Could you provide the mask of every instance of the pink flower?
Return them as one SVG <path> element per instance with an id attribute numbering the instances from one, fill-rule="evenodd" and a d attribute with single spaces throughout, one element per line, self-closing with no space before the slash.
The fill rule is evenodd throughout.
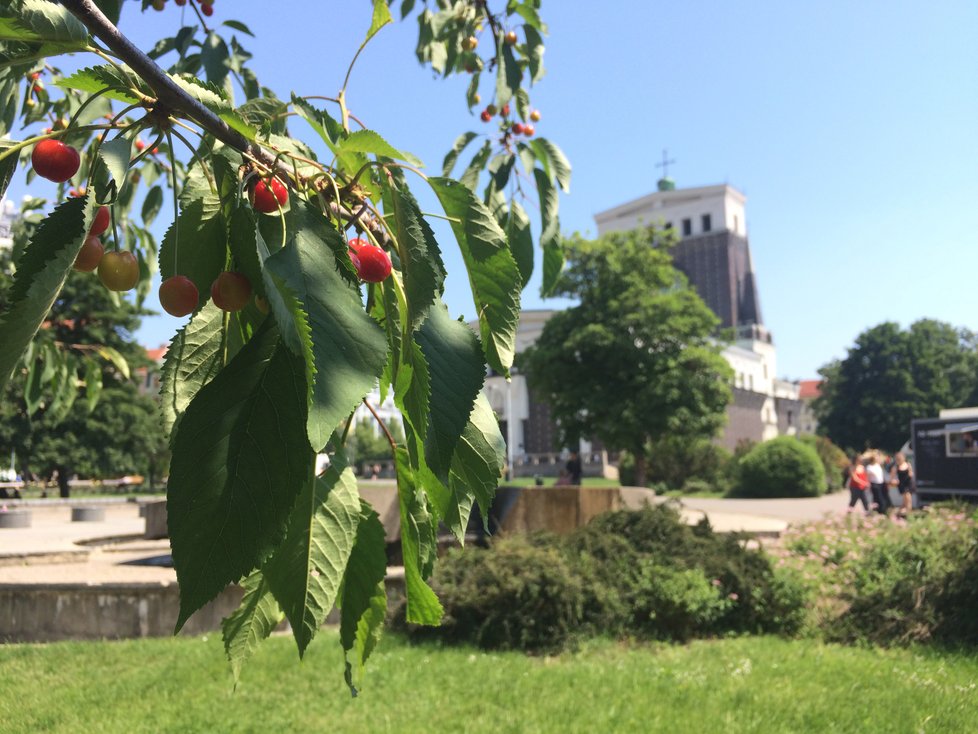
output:
<path id="1" fill-rule="evenodd" d="M 732 593 L 728 594 L 728 598 L 732 601 L 737 601 L 739 598 L 738 594 L 734 592 L 730 592 Z"/>

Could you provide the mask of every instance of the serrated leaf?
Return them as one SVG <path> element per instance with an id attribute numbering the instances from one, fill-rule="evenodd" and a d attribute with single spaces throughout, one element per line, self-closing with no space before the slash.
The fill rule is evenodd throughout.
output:
<path id="1" fill-rule="evenodd" d="M 515 93 L 517 111 L 520 117 L 524 122 L 528 120 L 530 112 L 529 99 L 528 93 L 521 86 Z"/>
<path id="2" fill-rule="evenodd" d="M 543 59 L 545 48 L 541 34 L 536 29 L 531 26 L 525 26 L 524 30 L 526 41 L 526 53 L 528 61 L 528 69 L 531 83 L 536 83 L 544 76 L 545 70 L 543 63 Z"/>
<path id="3" fill-rule="evenodd" d="M 543 165 L 546 172 L 551 179 L 556 181 L 565 194 L 570 192 L 571 165 L 561 149 L 551 141 L 545 138 L 537 138 L 529 143 L 536 157 Z"/>
<path id="4" fill-rule="evenodd" d="M 513 48 L 504 42 L 500 35 L 497 48 L 497 57 L 498 65 L 496 85 L 496 104 L 501 107 L 510 101 L 520 85 L 522 77 L 522 72 L 513 52 Z"/>
<path id="5" fill-rule="evenodd" d="M 257 234 L 257 215 L 249 206 L 237 206 L 230 215 L 228 244 L 234 261 L 234 267 L 248 278 L 257 294 L 265 294 L 263 279 L 263 262 L 259 255 L 256 238 Z"/>
<path id="6" fill-rule="evenodd" d="M 3 159 L 0 163 L 0 199 L 1 201 L 17 168 L 20 156 L 18 152 Z M 13 141 L 0 141 L 0 153 L 2 153 L 14 145 Z"/>
<path id="7" fill-rule="evenodd" d="M 434 524 L 426 508 L 423 492 L 418 488 L 407 451 L 399 446 L 395 452 L 395 457 L 401 526 L 401 540 L 407 598 L 406 619 L 409 623 L 425 625 L 438 625 L 444 613 L 442 606 L 434 592 L 425 580 L 435 551 L 436 542 Z"/>
<path id="8" fill-rule="evenodd" d="M 326 240 L 343 238 L 311 204 L 304 201 L 294 206 L 290 217 L 287 245 L 265 261 L 265 268 L 296 301 L 292 316 L 298 327 L 309 382 L 308 437 L 317 452 L 324 446 L 337 426 L 361 401 L 372 388 L 383 369 L 387 356 L 387 341 L 382 330 L 364 311 L 358 292 L 342 279 L 337 270 L 334 254 Z"/>
<path id="9" fill-rule="evenodd" d="M 541 213 L 542 227 L 540 238 L 540 244 L 543 251 L 543 282 L 541 288 L 541 294 L 545 296 L 551 293 L 559 276 L 563 263 L 563 252 L 560 241 L 559 219 L 557 214 L 559 201 L 557 191 L 553 186 L 550 179 L 541 169 L 537 168 L 534 172 L 534 176 L 537 186 Z"/>
<path id="10" fill-rule="evenodd" d="M 98 363 L 93 360 L 89 360 L 86 365 L 85 384 L 87 409 L 90 414 L 93 411 L 99 400 L 102 390 L 103 385 L 102 378 L 102 372 Z"/>
<path id="11" fill-rule="evenodd" d="M 206 73 L 208 82 L 221 87 L 230 72 L 229 64 L 230 53 L 226 43 L 219 35 L 212 31 L 206 37 L 201 45 L 201 62 Z"/>
<path id="12" fill-rule="evenodd" d="M 266 578 L 259 572 L 255 572 L 242 582 L 245 593 L 238 608 L 222 621 L 221 626 L 226 655 L 230 664 L 235 685 L 237 684 L 243 664 L 252 656 L 258 645 L 272 633 L 282 619 L 283 615 L 274 597 L 271 593 Z"/>
<path id="13" fill-rule="evenodd" d="M 507 237 L 510 249 L 517 264 L 524 289 L 528 283 L 533 272 L 534 262 L 534 248 L 529 218 L 519 202 L 512 200 L 507 220 Z"/>
<path id="14" fill-rule="evenodd" d="M 365 662 L 379 641 L 387 611 L 387 597 L 384 583 L 387 563 L 385 531 L 377 513 L 365 502 L 361 500 L 361 513 L 355 544 L 349 557 L 343 582 L 341 600 L 340 641 L 344 651 L 346 681 L 355 697 L 360 686 Z"/>
<path id="15" fill-rule="evenodd" d="M 519 321 L 521 280 L 516 263 L 506 244 L 505 234 L 484 204 L 465 186 L 446 178 L 430 178 L 429 182 L 435 191 L 446 213 L 452 220 L 451 225 L 465 262 L 479 320 L 483 348 L 489 365 L 499 373 L 507 376 L 515 354 L 516 329 Z"/>
<path id="16" fill-rule="evenodd" d="M 338 457 L 334 457 L 334 462 L 321 477 L 311 480 L 300 495 L 290 518 L 285 539 L 262 569 L 270 587 L 289 620 L 301 656 L 325 620 L 336 599 L 357 534 L 357 528 L 360 518 L 360 504 L 356 478 L 351 469 L 342 464 Z"/>
<path id="17" fill-rule="evenodd" d="M 105 345 L 99 345 L 95 352 L 103 359 L 111 363 L 125 380 L 130 380 L 130 370 L 127 359 L 116 349 Z"/>
<path id="18" fill-rule="evenodd" d="M 114 185 L 116 196 L 126 181 L 126 176 L 131 158 L 132 141 L 124 136 L 119 136 L 113 140 L 106 142 L 99 147 L 99 155 L 105 166 Z"/>
<path id="19" fill-rule="evenodd" d="M 487 140 L 477 152 L 458 181 L 473 191 L 477 188 L 480 174 L 485 167 L 488 160 L 492 152 L 492 146 L 491 142 Z"/>
<path id="20" fill-rule="evenodd" d="M 41 222 L 30 242 L 18 261 L 13 283 L 7 297 L 8 309 L 0 315 L 0 374 L 0 390 L 5 385 L 24 351 L 50 310 L 63 285 L 94 219 L 94 206 L 89 197 L 71 199 L 61 204 Z"/>
<path id="21" fill-rule="evenodd" d="M 363 44 L 365 44 L 382 28 L 393 20 L 386 0 L 374 0 L 373 5 L 372 21 Z"/>
<path id="22" fill-rule="evenodd" d="M 300 492 L 311 477 L 315 457 L 305 436 L 306 389 L 302 362 L 283 346 L 271 320 L 266 320 L 252 338 L 213 380 L 200 389 L 182 417 L 174 441 L 167 495 L 169 532 L 174 566 L 180 588 L 180 610 L 176 626 L 178 632 L 189 617 L 226 587 L 263 563 L 282 540 L 289 514 Z"/>
<path id="23" fill-rule="evenodd" d="M 21 25 L 32 32 L 32 37 L 22 37 L 18 40 L 40 40 L 63 43 L 76 47 L 87 45 L 89 35 L 86 27 L 69 11 L 61 5 L 43 0 L 23 0 L 19 10 Z M 4 32 L 0 31 L 0 40 L 14 40 Z"/>
<path id="24" fill-rule="evenodd" d="M 529 3 L 525 2 L 513 5 L 513 11 L 524 19 L 529 26 L 545 34 L 548 33 L 548 27 L 541 21 L 537 12 Z"/>
<path id="25" fill-rule="evenodd" d="M 434 234 L 424 218 L 416 201 L 410 193 L 393 189 L 390 194 L 393 210 L 408 310 L 407 314 L 409 331 L 412 332 L 420 326 L 432 305 L 442 290 L 446 273 Z"/>
<path id="26" fill-rule="evenodd" d="M 222 367 L 223 327 L 224 312 L 211 303 L 207 303 L 190 321 L 175 334 L 166 353 L 161 374 L 160 398 L 165 430 L 169 433 L 176 421 L 203 386 L 212 380 Z"/>
<path id="27" fill-rule="evenodd" d="M 250 29 L 248 26 L 241 22 L 233 20 L 227 20 L 223 22 L 224 27 L 225 26 L 246 34 L 250 36 L 254 37 L 254 33 Z"/>
<path id="28" fill-rule="evenodd" d="M 107 90 L 102 96 L 129 104 L 138 103 L 141 97 L 132 90 L 143 89 L 148 95 L 151 91 L 140 81 L 126 69 L 106 65 L 86 68 L 77 71 L 71 75 L 58 80 L 56 86 L 66 89 L 73 89 L 90 94 L 94 94 Z"/>
<path id="29" fill-rule="evenodd" d="M 144 224 L 148 227 L 155 219 L 162 207 L 163 203 L 163 189 L 158 185 L 154 185 L 148 192 L 144 200 L 142 207 L 141 214 Z"/>
<path id="30" fill-rule="evenodd" d="M 492 176 L 492 181 L 497 190 L 501 192 L 504 190 L 509 181 L 510 175 L 515 164 L 516 158 L 515 154 L 511 153 L 501 153 L 495 157 L 490 164 L 488 169 Z"/>
<path id="31" fill-rule="evenodd" d="M 377 133 L 371 130 L 359 130 L 340 140 L 337 155 L 342 158 L 351 153 L 371 154 L 401 160 L 417 167 L 423 167 L 423 163 L 416 157 L 411 154 L 399 150 L 391 145 Z"/>
<path id="32" fill-rule="evenodd" d="M 449 177 L 459 156 L 471 141 L 478 137 L 478 134 L 473 132 L 466 132 L 459 136 L 454 143 L 452 148 L 446 155 L 443 162 L 443 176 Z"/>
<path id="33" fill-rule="evenodd" d="M 467 325 L 451 318 L 445 304 L 437 303 L 431 307 L 429 316 L 417 333 L 417 340 L 429 369 L 431 392 L 429 404 L 430 412 L 425 448 L 426 463 L 442 481 L 446 481 L 457 442 L 467 422 L 475 400 L 484 383 L 485 371 L 481 347 L 475 335 Z"/>
<path id="34" fill-rule="evenodd" d="M 308 101 L 293 95 L 292 102 L 298 115 L 306 120 L 314 130 L 323 140 L 335 155 L 339 150 L 338 146 L 340 142 L 346 135 L 340 122 L 334 119 L 328 112 L 314 107 Z"/>
<path id="35" fill-rule="evenodd" d="M 489 509 L 506 463 L 506 444 L 493 411 L 485 395 L 480 392 L 474 404 L 469 419 L 455 448 L 449 476 L 449 488 L 453 502 L 444 518 L 446 525 L 451 528 L 460 542 L 464 542 L 464 534 L 468 521 L 473 499 L 478 503 L 484 523 L 488 523 Z"/>

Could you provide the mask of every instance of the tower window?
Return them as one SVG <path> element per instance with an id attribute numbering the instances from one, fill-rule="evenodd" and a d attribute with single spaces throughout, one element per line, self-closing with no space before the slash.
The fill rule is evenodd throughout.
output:
<path id="1" fill-rule="evenodd" d="M 702 232 L 710 232 L 712 227 L 711 222 L 711 214 L 704 214 L 701 219 L 702 223 Z"/>
<path id="2" fill-rule="evenodd" d="M 692 224 L 691 219 L 685 217 L 682 221 L 682 232 L 683 236 L 690 236 L 692 233 Z"/>

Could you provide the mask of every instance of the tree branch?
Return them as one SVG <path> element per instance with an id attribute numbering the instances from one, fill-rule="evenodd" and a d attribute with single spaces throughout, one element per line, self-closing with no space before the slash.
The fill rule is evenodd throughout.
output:
<path id="1" fill-rule="evenodd" d="M 128 39 L 101 11 L 92 0 L 61 0 L 61 4 L 80 20 L 96 38 L 100 39 L 110 49 L 153 89 L 157 97 L 158 104 L 153 111 L 164 117 L 169 117 L 170 113 L 182 113 L 220 141 L 242 153 L 249 155 L 277 172 L 286 183 L 291 183 L 292 173 L 285 164 L 277 160 L 277 156 L 250 141 L 229 126 L 214 113 L 179 87 L 166 72 Z M 360 224 L 375 234 L 381 242 L 387 242 L 389 238 L 382 224 L 373 217 L 364 217 Z M 348 222 L 355 219 L 354 214 L 339 202 L 330 202 L 330 206 L 339 217 Z"/>

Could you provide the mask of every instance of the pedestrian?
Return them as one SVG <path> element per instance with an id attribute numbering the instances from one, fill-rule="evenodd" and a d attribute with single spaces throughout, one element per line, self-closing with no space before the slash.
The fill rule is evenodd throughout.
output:
<path id="1" fill-rule="evenodd" d="M 914 490 L 914 475 L 912 467 L 902 452 L 898 452 L 895 456 L 890 476 L 890 485 L 898 488 L 902 498 L 902 507 L 897 513 L 899 517 L 905 517 L 912 511 L 912 497 Z"/>
<path id="2" fill-rule="evenodd" d="M 852 459 L 852 465 L 849 472 L 848 485 L 850 492 L 850 499 L 847 512 L 851 512 L 857 501 L 862 503 L 865 513 L 869 514 L 869 502 L 867 496 L 867 490 L 869 486 L 869 482 L 866 470 L 859 456 L 855 454 Z"/>
<path id="3" fill-rule="evenodd" d="M 868 462 L 866 466 L 866 471 L 870 486 L 874 508 L 881 514 L 886 514 L 890 506 L 885 473 L 880 461 L 880 455 L 878 451 L 871 451 L 868 457 Z"/>
<path id="4" fill-rule="evenodd" d="M 579 455 L 577 451 L 571 451 L 569 459 L 566 464 L 565 469 L 568 476 L 569 485 L 581 485 L 582 481 L 582 467 Z"/>

